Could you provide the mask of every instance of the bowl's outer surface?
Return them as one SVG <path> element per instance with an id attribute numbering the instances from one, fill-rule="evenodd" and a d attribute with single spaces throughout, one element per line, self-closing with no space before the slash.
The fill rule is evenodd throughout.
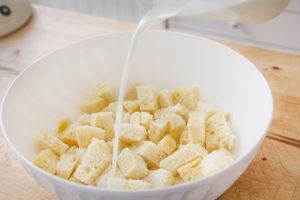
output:
<path id="1" fill-rule="evenodd" d="M 241 174 L 247 167 L 253 158 L 266 132 L 271 120 L 273 107 L 272 95 L 267 83 L 261 74 L 252 63 L 234 51 L 220 44 L 203 38 L 169 32 L 148 32 L 143 35 L 133 60 L 130 78 L 131 82 L 137 81 L 153 85 L 158 88 L 175 88 L 180 87 L 199 86 L 202 99 L 232 113 L 233 117 L 232 123 L 233 131 L 238 136 L 234 152 L 237 160 L 234 164 L 215 174 L 193 182 L 169 188 L 147 191 L 114 191 L 79 185 L 72 183 L 51 175 L 33 166 L 31 162 L 37 153 L 36 140 L 44 131 L 51 131 L 59 118 L 66 116 L 73 118 L 79 115 L 79 104 L 83 97 L 88 94 L 93 85 L 99 82 L 107 82 L 117 91 L 124 61 L 132 32 L 126 32 L 101 36 L 85 40 L 66 47 L 40 59 L 34 63 L 22 73 L 10 88 L 3 100 L 1 118 L 4 135 L 30 175 L 36 179 L 43 187 L 57 194 L 60 199 L 84 200 L 105 199 L 214 199 L 223 193 Z"/>

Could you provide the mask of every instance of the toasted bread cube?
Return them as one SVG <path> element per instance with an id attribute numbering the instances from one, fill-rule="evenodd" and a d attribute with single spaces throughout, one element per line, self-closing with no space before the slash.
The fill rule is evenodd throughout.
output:
<path id="1" fill-rule="evenodd" d="M 76 126 L 73 125 L 69 127 L 68 127 L 60 137 L 61 140 L 65 143 L 71 146 L 75 146 L 79 144 L 77 144 L 76 136 L 74 131 L 74 127 Z"/>
<path id="2" fill-rule="evenodd" d="M 113 127 L 114 123 L 113 114 L 112 112 L 99 112 L 101 113 L 96 113 L 92 114 L 91 119 L 91 126 L 98 127 L 98 128 L 102 128 L 104 129 L 106 133 L 105 136 L 105 140 L 107 141 L 111 141 L 114 137 L 114 131 Z"/>
<path id="3" fill-rule="evenodd" d="M 67 154 L 71 154 L 75 155 L 76 153 L 77 147 L 76 146 L 72 146 L 68 148 L 65 153 Z"/>
<path id="4" fill-rule="evenodd" d="M 188 136 L 189 143 L 199 143 L 205 146 L 205 117 L 203 114 L 194 112 L 191 112 L 189 115 L 189 119 L 187 124 L 187 128 Z"/>
<path id="5" fill-rule="evenodd" d="M 180 175 L 184 182 L 186 182 L 194 180 L 199 178 L 203 176 L 201 169 L 200 164 L 202 160 L 202 158 L 198 158 L 193 161 L 177 169 L 178 174 Z"/>
<path id="6" fill-rule="evenodd" d="M 123 112 L 122 115 L 122 123 L 130 123 L 130 121 L 131 115 L 127 112 Z"/>
<path id="7" fill-rule="evenodd" d="M 206 175 L 213 173 L 222 169 L 231 164 L 234 160 L 232 157 L 232 156 L 226 149 L 220 148 L 222 149 L 215 150 L 203 158 L 203 159 L 200 165 L 202 170 L 202 172 L 205 176 Z"/>
<path id="8" fill-rule="evenodd" d="M 172 136 L 168 135 L 166 135 L 158 144 L 159 147 L 168 155 L 169 155 L 175 151 L 176 147 L 176 143 L 177 143 Z"/>
<path id="9" fill-rule="evenodd" d="M 158 119 L 156 120 L 151 122 L 150 124 L 150 128 L 148 134 L 149 139 L 155 143 L 158 143 L 165 135 L 168 129 L 168 121 L 163 119 Z"/>
<path id="10" fill-rule="evenodd" d="M 135 112 L 131 114 L 130 119 L 130 123 L 132 124 L 141 125 L 141 116 L 140 112 Z"/>
<path id="11" fill-rule="evenodd" d="M 180 145 L 184 145 L 189 143 L 188 134 L 188 133 L 186 126 L 182 133 L 179 140 L 178 144 Z"/>
<path id="12" fill-rule="evenodd" d="M 226 114 L 221 112 L 219 112 L 214 114 L 207 120 L 206 133 L 206 147 L 209 152 L 210 152 L 216 149 L 223 148 L 223 147 L 228 149 L 229 150 L 232 148 L 235 140 L 235 136 L 232 134 L 231 129 L 226 119 Z"/>
<path id="13" fill-rule="evenodd" d="M 118 166 L 120 170 L 122 177 L 130 179 L 140 179 L 144 177 L 148 174 L 148 171 L 147 166 L 144 160 L 138 155 L 134 152 L 127 148 L 126 148 L 122 150 L 122 151 L 119 155 L 117 161 Z"/>
<path id="14" fill-rule="evenodd" d="M 89 114 L 83 114 L 81 115 L 80 115 L 75 123 L 79 125 L 90 125 L 91 115 Z"/>
<path id="15" fill-rule="evenodd" d="M 82 111 L 80 112 L 89 114 L 98 112 L 104 108 L 105 106 L 105 102 L 103 98 L 99 97 L 88 97 L 82 104 L 81 102 L 80 109 Z"/>
<path id="16" fill-rule="evenodd" d="M 52 134 L 44 134 L 43 136 L 42 134 L 41 141 L 46 145 L 52 150 L 59 155 L 63 154 L 68 148 L 68 145 L 65 144 L 54 135 Z"/>
<path id="17" fill-rule="evenodd" d="M 196 108 L 196 105 L 199 97 L 198 96 L 193 89 L 177 89 L 172 92 L 173 103 L 180 103 L 187 107 L 188 109 L 193 110 Z"/>
<path id="18" fill-rule="evenodd" d="M 172 174 L 172 173 L 165 169 L 159 169 L 155 170 L 151 170 L 148 175 L 143 180 L 147 181 L 148 182 L 156 188 L 164 187 L 173 185 L 175 181 L 175 179 Z"/>
<path id="19" fill-rule="evenodd" d="M 71 121 L 67 118 L 62 118 L 64 119 L 59 120 L 57 124 L 56 131 L 56 133 L 61 133 L 69 126 L 70 122 Z"/>
<path id="20" fill-rule="evenodd" d="M 133 148 L 136 153 L 142 157 L 147 164 L 149 168 L 154 169 L 155 169 L 159 168 L 159 164 L 161 160 L 163 160 L 166 156 L 166 152 L 165 154 L 161 148 L 160 148 L 154 143 L 150 141 L 145 141 L 139 144 L 138 144 Z"/>
<path id="21" fill-rule="evenodd" d="M 131 190 L 135 190 L 150 189 L 151 187 L 151 183 L 150 185 L 147 181 L 141 180 L 136 180 L 131 179 L 127 180 L 127 189 Z"/>
<path id="22" fill-rule="evenodd" d="M 107 180 L 107 188 L 112 189 L 128 189 L 127 186 L 127 180 L 123 178 L 108 177 Z"/>
<path id="23" fill-rule="evenodd" d="M 195 144 L 187 144 L 182 148 L 178 150 L 160 162 L 160 167 L 168 170 L 175 176 L 177 173 L 177 169 L 182 166 L 196 159 L 197 158 L 202 158 L 207 155 L 207 152 L 205 148 Z"/>
<path id="24" fill-rule="evenodd" d="M 165 89 L 161 90 L 158 93 L 158 103 L 160 108 L 165 108 L 173 106 L 173 102 L 171 92 Z"/>
<path id="25" fill-rule="evenodd" d="M 169 131 L 168 131 L 171 136 L 177 141 L 178 141 L 185 127 L 185 122 L 182 117 L 174 113 L 171 113 L 167 115 L 162 119 L 164 119 L 168 120 Z"/>
<path id="26" fill-rule="evenodd" d="M 84 155 L 86 152 L 86 148 L 77 148 L 76 151 L 75 155 L 76 157 L 77 162 L 79 165 L 82 161 L 82 159 Z"/>
<path id="27" fill-rule="evenodd" d="M 137 92 L 137 97 L 141 111 L 145 111 L 152 112 L 158 109 L 158 99 L 157 94 L 153 87 L 149 85 L 145 85 L 143 86 L 139 86 L 136 88 Z"/>
<path id="28" fill-rule="evenodd" d="M 126 143 L 120 140 L 119 139 L 118 146 L 118 153 L 119 153 L 128 145 Z M 114 141 L 108 141 L 107 143 L 112 153 L 113 153 L 114 143 Z"/>
<path id="29" fill-rule="evenodd" d="M 121 140 L 125 142 L 130 144 L 131 143 L 144 141 L 146 139 L 147 133 L 144 127 L 140 125 L 124 123 L 122 123 L 120 127 L 120 140 Z"/>
<path id="30" fill-rule="evenodd" d="M 61 177 L 65 179 L 69 179 L 69 178 L 72 174 L 74 171 L 76 167 L 77 161 L 75 155 L 69 154 L 62 154 L 60 157 L 60 159 L 57 164 L 56 167 L 56 175 Z"/>
<path id="31" fill-rule="evenodd" d="M 33 162 L 33 164 L 42 169 L 52 174 L 55 174 L 56 172 L 56 165 L 59 159 L 59 157 L 50 149 L 45 149 L 47 150 L 42 150 L 38 155 Z"/>
<path id="32" fill-rule="evenodd" d="M 123 106 L 125 110 L 129 113 L 137 112 L 139 109 L 139 104 L 137 100 L 127 100 L 129 101 L 124 101 Z"/>
<path id="33" fill-rule="evenodd" d="M 110 150 L 105 141 L 94 138 L 93 138 L 91 143 L 88 147 L 85 154 L 84 155 L 81 163 L 77 168 L 74 175 L 77 179 L 87 184 L 91 185 L 95 185 L 98 177 L 102 174 L 111 163 L 112 157 Z"/>
<path id="34" fill-rule="evenodd" d="M 76 137 L 77 142 L 79 147 L 86 148 L 91 142 L 93 138 L 97 138 L 101 140 L 104 139 L 105 135 L 105 131 L 101 128 L 99 128 L 91 126 L 79 126 L 75 128 L 74 129 L 74 130 Z"/>
<path id="35" fill-rule="evenodd" d="M 105 104 L 107 105 L 111 102 L 115 100 L 114 99 L 111 89 L 108 85 L 101 83 L 98 84 L 94 87 L 93 92 L 95 95 L 96 96 L 103 98 L 105 100 Z"/>

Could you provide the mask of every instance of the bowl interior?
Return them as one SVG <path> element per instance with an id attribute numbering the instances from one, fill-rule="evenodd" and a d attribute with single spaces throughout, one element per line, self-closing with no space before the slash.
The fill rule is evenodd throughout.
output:
<path id="1" fill-rule="evenodd" d="M 170 32 L 147 32 L 142 37 L 133 60 L 130 81 L 139 81 L 146 84 L 150 84 L 158 88 L 170 88 L 196 86 L 200 88 L 202 100 L 217 106 L 232 113 L 233 117 L 232 124 L 233 130 L 237 137 L 235 152 L 237 158 L 241 157 L 251 150 L 262 138 L 270 122 L 272 111 L 272 97 L 268 86 L 264 78 L 252 63 L 234 51 L 224 46 L 206 39 Z M 14 83 L 10 89 L 3 103 L 2 121 L 5 132 L 9 140 L 18 152 L 28 160 L 32 160 L 38 152 L 35 144 L 38 137 L 45 132 L 53 131 L 57 120 L 65 116 L 73 118 L 79 115 L 79 103 L 89 92 L 93 85 L 99 82 L 105 82 L 111 85 L 117 94 L 122 68 L 132 33 L 119 33 L 92 38 L 69 46 L 40 59 L 24 72 Z"/>

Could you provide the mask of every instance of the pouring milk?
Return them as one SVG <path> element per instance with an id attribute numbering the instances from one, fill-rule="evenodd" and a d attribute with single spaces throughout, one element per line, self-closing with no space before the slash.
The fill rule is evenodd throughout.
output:
<path id="1" fill-rule="evenodd" d="M 203 19 L 222 20 L 243 22 L 252 23 L 262 23 L 271 20 L 282 12 L 288 4 L 289 0 L 153 0 L 153 6 L 140 21 L 132 37 L 123 69 L 119 92 L 116 119 L 114 126 L 115 133 L 112 166 L 112 174 L 115 175 L 117 162 L 120 127 L 122 117 L 123 103 L 129 75 L 131 60 L 142 33 L 148 28 L 174 16 L 186 16 L 195 17 Z"/>

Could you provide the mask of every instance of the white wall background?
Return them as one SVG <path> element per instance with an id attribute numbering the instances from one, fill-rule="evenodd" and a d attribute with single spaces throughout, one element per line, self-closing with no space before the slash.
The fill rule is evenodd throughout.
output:
<path id="1" fill-rule="evenodd" d="M 187 18 L 176 18 L 169 20 L 169 28 L 173 30 L 201 35 L 217 39 L 223 39 L 241 43 L 293 53 L 300 54 L 300 0 L 292 0 L 285 12 L 275 19 L 268 23 L 255 25 L 245 24 L 240 24 L 236 26 L 232 26 L 232 23 L 225 22 L 211 21 Z M 122 20 L 137 22 L 151 6 L 151 0 L 31 0 L 31 2 L 53 7 L 71 10 L 106 17 Z"/>

